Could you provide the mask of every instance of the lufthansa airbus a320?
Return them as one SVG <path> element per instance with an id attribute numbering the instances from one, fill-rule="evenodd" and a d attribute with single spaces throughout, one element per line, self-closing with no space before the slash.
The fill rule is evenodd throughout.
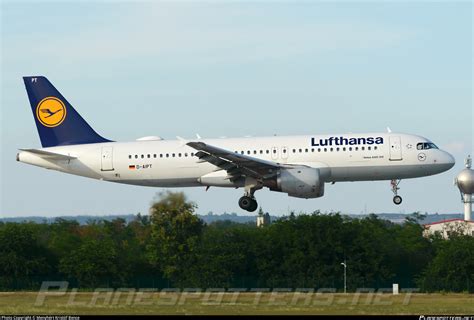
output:
<path id="1" fill-rule="evenodd" d="M 297 136 L 283 136 L 207 139 L 186 140 L 179 137 L 175 140 L 165 140 L 155 136 L 146 137 L 130 142 L 116 142 L 105 138 L 96 133 L 54 86 L 44 76 L 31 76 L 23 78 L 43 148 L 31 149 L 20 149 L 16 160 L 29 164 L 70 174 L 119 183 L 155 187 L 220 187 L 243 188 L 245 193 L 239 200 L 239 207 L 251 212 L 257 210 L 256 191 L 265 188 L 299 198 L 317 198 L 323 196 L 325 184 L 346 181 L 363 181 L 390 180 L 394 203 L 398 205 L 403 201 L 398 194 L 400 180 L 435 175 L 448 170 L 454 166 L 455 160 L 448 152 L 441 150 L 430 140 L 418 135 L 391 132 Z"/>

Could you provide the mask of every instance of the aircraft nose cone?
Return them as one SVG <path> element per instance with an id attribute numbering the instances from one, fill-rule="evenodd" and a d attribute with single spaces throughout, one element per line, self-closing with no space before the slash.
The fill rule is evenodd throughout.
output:
<path id="1" fill-rule="evenodd" d="M 447 170 L 451 169 L 455 164 L 455 159 L 450 153 L 446 152 L 444 152 L 443 162 L 447 165 Z"/>

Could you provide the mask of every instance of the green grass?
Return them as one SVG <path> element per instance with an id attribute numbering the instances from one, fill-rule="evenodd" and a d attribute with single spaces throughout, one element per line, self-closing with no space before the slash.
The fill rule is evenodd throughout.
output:
<path id="1" fill-rule="evenodd" d="M 6 292 L 0 293 L 0 314 L 73 314 L 77 315 L 94 314 L 104 315 L 113 314 L 219 314 L 227 315 L 242 314 L 327 314 L 331 315 L 340 314 L 344 315 L 349 314 L 361 315 L 374 314 L 474 314 L 474 294 L 412 294 L 408 301 L 405 294 L 394 296 L 390 294 L 327 294 L 314 294 L 301 293 L 295 297 L 295 293 L 278 293 L 276 297 L 270 293 L 257 294 L 248 292 L 239 294 L 236 299 L 232 293 L 222 293 L 221 304 L 215 304 L 218 299 L 218 293 L 212 293 L 207 299 L 205 293 L 168 293 L 164 296 L 157 292 L 138 295 L 134 293 L 130 304 L 126 303 L 128 293 L 124 292 L 117 298 L 114 293 L 110 293 L 110 301 L 105 302 L 106 293 L 101 293 L 94 305 L 94 292 L 78 292 L 72 301 L 70 291 L 63 296 L 46 296 L 43 306 L 35 306 L 38 292 Z"/>

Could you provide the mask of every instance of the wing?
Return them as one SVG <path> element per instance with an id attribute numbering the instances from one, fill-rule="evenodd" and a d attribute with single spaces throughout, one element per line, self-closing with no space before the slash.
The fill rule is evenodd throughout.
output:
<path id="1" fill-rule="evenodd" d="M 200 159 L 199 162 L 207 162 L 227 171 L 230 180 L 235 181 L 245 176 L 249 176 L 258 179 L 267 179 L 276 175 L 278 170 L 276 170 L 283 166 L 274 162 L 264 160 L 233 152 L 210 145 L 203 142 L 189 142 L 187 145 L 197 150 L 196 156 Z"/>
<path id="2" fill-rule="evenodd" d="M 40 109 L 41 112 L 44 113 L 52 114 L 52 112 L 48 109 Z"/>

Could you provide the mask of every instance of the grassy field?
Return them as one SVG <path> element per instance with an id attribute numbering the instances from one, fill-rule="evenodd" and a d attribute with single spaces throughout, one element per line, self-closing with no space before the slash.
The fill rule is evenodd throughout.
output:
<path id="1" fill-rule="evenodd" d="M 402 294 L 395 296 L 388 294 L 368 294 L 364 293 L 332 294 L 328 293 L 320 294 L 286 292 L 282 293 L 253 293 L 249 292 L 241 293 L 191 293 L 123 292 L 119 294 L 115 292 L 105 292 L 95 293 L 91 292 L 65 293 L 55 296 L 45 296 L 42 304 L 37 292 L 2 292 L 0 296 L 0 315 L 11 314 L 73 314 L 77 315 L 92 314 L 106 315 L 111 314 L 234 314 L 354 314 L 360 315 L 373 314 L 474 314 L 474 294 L 413 294 L 409 296 Z"/>

